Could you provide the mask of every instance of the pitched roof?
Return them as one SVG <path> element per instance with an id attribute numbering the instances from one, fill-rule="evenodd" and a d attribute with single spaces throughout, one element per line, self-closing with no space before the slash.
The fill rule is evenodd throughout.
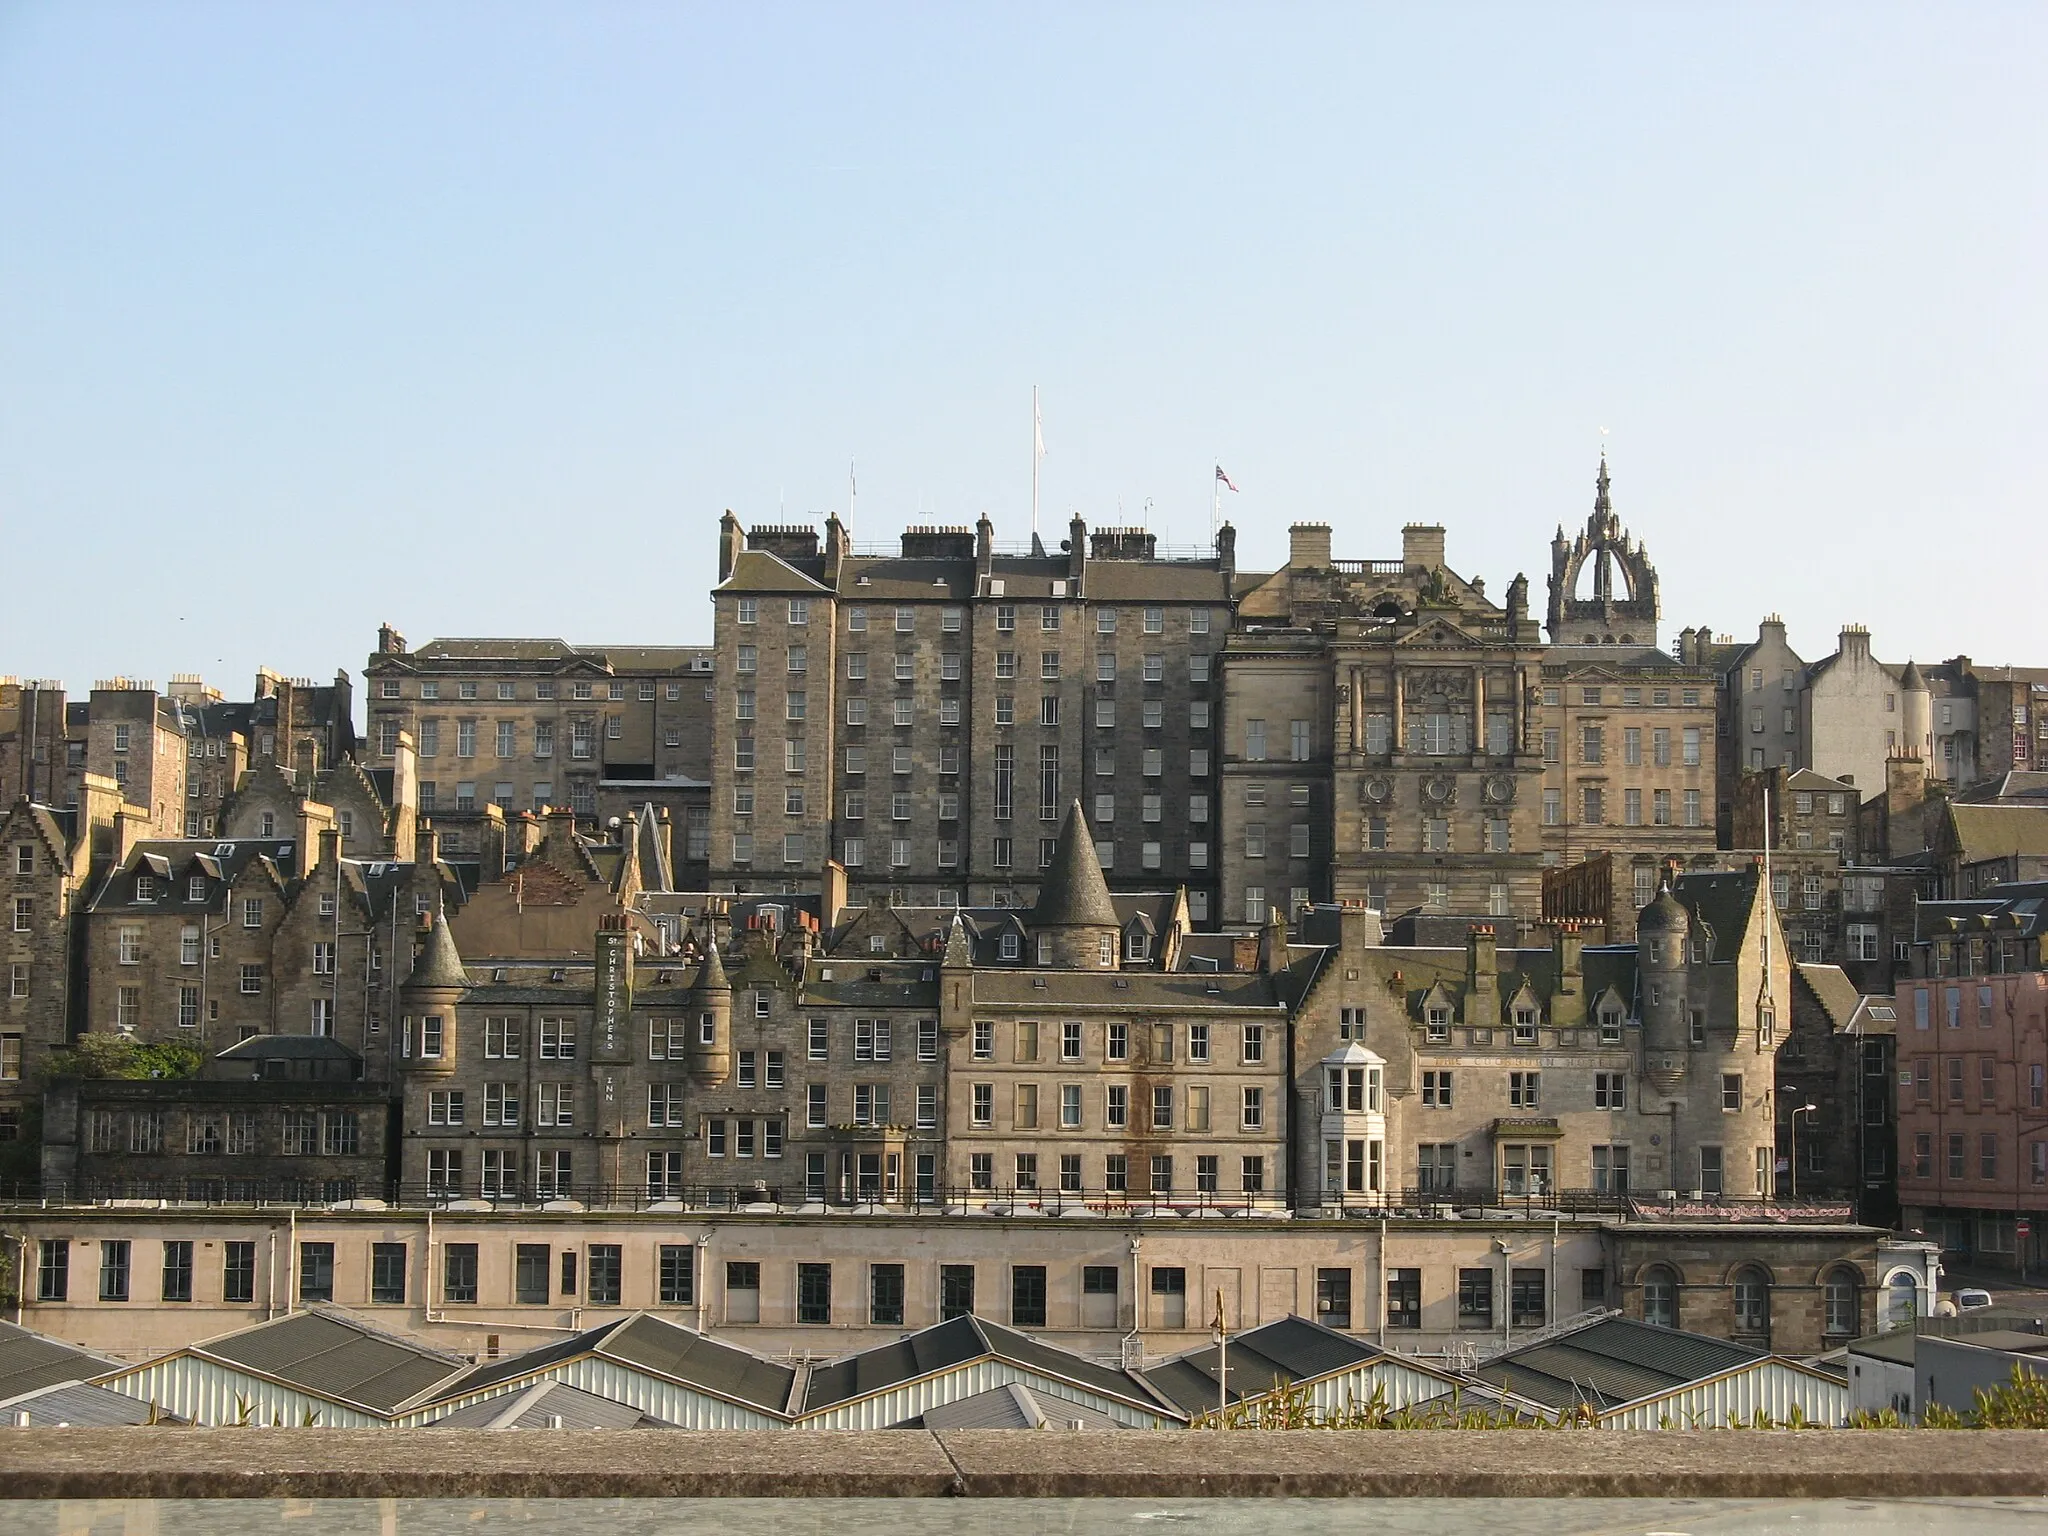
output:
<path id="1" fill-rule="evenodd" d="M 755 549 L 740 551 L 729 577 L 714 589 L 721 591 L 811 594 L 818 593 L 831 594 L 831 589 L 772 552 Z"/>
<path id="2" fill-rule="evenodd" d="M 67 1343 L 12 1324 L 0 1323 L 0 1400 L 55 1384 L 92 1378 L 114 1369 L 116 1363 Z"/>
<path id="3" fill-rule="evenodd" d="M 1102 926 L 1117 929 L 1121 924 L 1108 890 L 1079 799 L 1070 803 L 1053 859 L 1042 880 L 1032 921 L 1035 926 Z"/>
<path id="4" fill-rule="evenodd" d="M 513 1394 L 489 1397 L 429 1423 L 426 1427 L 495 1430 L 672 1428 L 636 1407 L 579 1389 L 559 1380 L 544 1380 Z"/>
<path id="5" fill-rule="evenodd" d="M 991 1429 L 1044 1429 L 1122 1430 L 1127 1427 L 1103 1412 L 1069 1400 L 1052 1397 L 1021 1383 L 1013 1382 L 933 1408 L 897 1427 L 936 1430 Z"/>
<path id="6" fill-rule="evenodd" d="M 1767 1351 L 1729 1341 L 1611 1316 L 1496 1357 L 1476 1368 L 1480 1379 L 1552 1408 L 1572 1408 L 1584 1403 L 1602 1411 L 1771 1357 Z"/>
<path id="7" fill-rule="evenodd" d="M 517 1355 L 479 1365 L 443 1387 L 437 1395 L 444 1400 L 460 1398 L 487 1387 L 527 1377 L 578 1358 L 594 1356 L 636 1368 L 778 1415 L 786 1412 L 796 1370 L 647 1313 L 639 1313 Z"/>
<path id="8" fill-rule="evenodd" d="M 30 1426 L 109 1427 L 182 1422 L 136 1397 L 74 1379 L 0 1399 L 0 1413 L 11 1426 L 24 1413 Z"/>
<path id="9" fill-rule="evenodd" d="M 330 1398 L 385 1415 L 430 1394 L 467 1367 L 461 1359 L 375 1329 L 337 1309 L 323 1307 L 279 1318 L 191 1347 L 191 1353 L 254 1371 L 309 1393 Z"/>
<path id="10" fill-rule="evenodd" d="M 2048 805 L 1960 804 L 1951 802 L 1949 810 L 1961 859 L 1966 863 L 2013 854 L 2029 857 L 2048 857 Z"/>
<path id="11" fill-rule="evenodd" d="M 1152 1406 L 1152 1400 L 1137 1377 L 972 1315 L 962 1315 L 889 1343 L 813 1368 L 805 1387 L 802 1408 L 807 1414 L 985 1358 L 996 1358 L 1052 1378 L 1061 1379 L 1106 1396 Z"/>
<path id="12" fill-rule="evenodd" d="M 1292 1315 L 1229 1338 L 1226 1362 L 1232 1401 L 1262 1395 L 1283 1385 L 1313 1380 L 1388 1355 L 1387 1351 L 1301 1317 Z M 1142 1373 L 1148 1383 L 1190 1414 L 1214 1410 L 1218 1405 L 1218 1349 L 1212 1343 L 1173 1358 Z"/>

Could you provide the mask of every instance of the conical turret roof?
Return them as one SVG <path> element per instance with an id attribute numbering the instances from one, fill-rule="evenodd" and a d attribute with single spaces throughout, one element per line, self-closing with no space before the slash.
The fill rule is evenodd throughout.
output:
<path id="1" fill-rule="evenodd" d="M 1072 801 L 1060 833 L 1054 859 L 1043 880 L 1032 920 L 1035 926 L 1056 927 L 1096 926 L 1117 929 L 1119 920 L 1108 890 L 1079 799 Z"/>
<path id="2" fill-rule="evenodd" d="M 441 989 L 465 989 L 469 983 L 458 951 L 443 910 L 437 910 L 426 941 L 404 985 L 408 988 Z"/>
<path id="3" fill-rule="evenodd" d="M 1909 659 L 1902 673 L 1899 685 L 1902 691 L 1925 691 L 1927 686 L 1915 660 Z"/>
<path id="4" fill-rule="evenodd" d="M 1643 909 L 1638 919 L 1638 931 L 1684 931 L 1689 927 L 1690 919 L 1686 909 L 1673 895 L 1668 878 L 1662 882 L 1656 898 Z"/>
<path id="5" fill-rule="evenodd" d="M 945 967 L 956 967 L 971 966 L 973 962 L 973 951 L 963 916 L 956 912 L 951 923 L 941 963 Z"/>
<path id="6" fill-rule="evenodd" d="M 693 986 L 693 991 L 731 990 L 718 946 L 714 938 L 707 943 L 704 958 Z"/>

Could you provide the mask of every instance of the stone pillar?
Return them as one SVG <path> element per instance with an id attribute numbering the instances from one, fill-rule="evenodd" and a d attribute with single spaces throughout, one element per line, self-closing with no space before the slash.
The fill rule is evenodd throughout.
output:
<path id="1" fill-rule="evenodd" d="M 1361 751 L 1363 746 L 1362 726 L 1363 714 L 1363 668 L 1354 666 L 1349 671 L 1350 685 L 1350 750 L 1355 753 Z"/>
<path id="2" fill-rule="evenodd" d="M 1485 670 L 1483 662 L 1473 667 L 1472 740 L 1470 744 L 1473 754 L 1478 755 L 1485 753 L 1486 701 Z"/>
<path id="3" fill-rule="evenodd" d="M 1397 754 L 1405 752 L 1405 702 L 1403 694 L 1401 669 L 1397 663 L 1390 663 L 1390 676 L 1392 692 L 1392 751 Z"/>

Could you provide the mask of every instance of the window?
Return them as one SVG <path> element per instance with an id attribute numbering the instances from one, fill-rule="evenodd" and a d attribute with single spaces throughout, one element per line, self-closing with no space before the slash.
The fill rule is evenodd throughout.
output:
<path id="1" fill-rule="evenodd" d="M 1724 1113 L 1739 1113 L 1743 1107 L 1743 1079 L 1741 1074 L 1723 1074 L 1721 1080 L 1721 1107 Z"/>
<path id="2" fill-rule="evenodd" d="M 1846 1337 L 1855 1335 L 1859 1330 L 1860 1321 L 1859 1286 L 1853 1272 L 1837 1269 L 1829 1272 L 1823 1282 L 1824 1312 L 1824 1330 L 1829 1336 Z"/>
<path id="3" fill-rule="evenodd" d="M 1453 1073 L 1447 1069 L 1422 1072 L 1422 1103 L 1424 1107 L 1451 1108 L 1453 1101 Z"/>
<path id="4" fill-rule="evenodd" d="M 1245 745 L 1244 756 L 1247 761 L 1266 761 L 1266 722 L 1262 719 L 1252 719 L 1248 718 L 1245 723 Z"/>
<path id="5" fill-rule="evenodd" d="M 1769 1290 L 1767 1278 L 1762 1270 L 1754 1267 L 1747 1267 L 1737 1272 L 1733 1286 L 1734 1304 L 1734 1329 L 1737 1334 L 1765 1335 L 1769 1328 Z"/>
<path id="6" fill-rule="evenodd" d="M 1511 1107 L 1527 1110 L 1540 1108 L 1540 1072 L 1530 1071 L 1525 1072 L 1517 1071 L 1509 1073 L 1509 1103 Z"/>
<path id="7" fill-rule="evenodd" d="M 1594 1104 L 1596 1108 L 1609 1109 L 1626 1109 L 1626 1096 L 1627 1074 L 1622 1072 L 1596 1072 L 1594 1079 Z"/>
<path id="8" fill-rule="evenodd" d="M 1421 1272 L 1419 1268 L 1394 1268 L 1386 1271 L 1386 1323 L 1389 1328 L 1416 1329 L 1421 1328 Z"/>
<path id="9" fill-rule="evenodd" d="M 1461 1268 L 1458 1272 L 1458 1328 L 1482 1331 L 1491 1329 L 1494 1324 L 1494 1271 L 1487 1268 Z"/>
<path id="10" fill-rule="evenodd" d="M 256 1246 L 253 1241 L 230 1241 L 223 1244 L 223 1279 L 222 1300 L 231 1304 L 248 1304 L 253 1302 L 255 1288 Z"/>
<path id="11" fill-rule="evenodd" d="M 1655 1266 L 1645 1273 L 1642 1283 L 1643 1320 L 1649 1325 L 1674 1329 L 1678 1327 L 1679 1314 L 1676 1278 L 1668 1266 Z"/>
<path id="12" fill-rule="evenodd" d="M 1723 1148 L 1703 1145 L 1700 1149 L 1700 1194 L 1719 1197 L 1724 1192 L 1724 1175 Z"/>
<path id="13" fill-rule="evenodd" d="M 125 1302 L 130 1299 L 130 1279 L 131 1245 L 129 1240 L 106 1239 L 101 1242 L 101 1259 L 99 1300 Z"/>
<path id="14" fill-rule="evenodd" d="M 192 1284 L 193 1274 L 193 1243 L 189 1240 L 167 1240 L 162 1243 L 161 1298 L 167 1302 L 190 1302 L 193 1298 Z"/>
<path id="15" fill-rule="evenodd" d="M 317 1302 L 332 1302 L 334 1293 L 334 1245 L 330 1242 L 301 1242 L 299 1246 L 299 1299 L 302 1303 Z"/>
<path id="16" fill-rule="evenodd" d="M 1513 1326 L 1541 1327 L 1546 1318 L 1546 1272 L 1540 1269 L 1513 1269 L 1510 1274 L 1510 1321 Z"/>

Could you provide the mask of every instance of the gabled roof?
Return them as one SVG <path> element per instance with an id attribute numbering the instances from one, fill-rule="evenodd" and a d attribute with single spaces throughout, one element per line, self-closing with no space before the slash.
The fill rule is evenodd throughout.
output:
<path id="1" fill-rule="evenodd" d="M 12 1426 L 25 1413 L 29 1426 L 115 1427 L 150 1424 L 178 1424 L 184 1422 L 139 1399 L 83 1381 L 73 1380 L 45 1386 L 0 1400 L 0 1419 Z"/>
<path id="2" fill-rule="evenodd" d="M 116 1363 L 67 1343 L 12 1324 L 0 1323 L 0 1400 L 60 1383 L 90 1379 L 116 1369 Z"/>
<path id="3" fill-rule="evenodd" d="M 805 1387 L 802 1410 L 808 1415 L 918 1379 L 991 1358 L 1119 1400 L 1140 1405 L 1150 1412 L 1164 1412 L 1135 1376 L 971 1315 L 963 1315 L 880 1346 L 813 1368 Z"/>
<path id="4" fill-rule="evenodd" d="M 534 1376 L 579 1358 L 602 1358 L 776 1415 L 786 1415 L 796 1370 L 647 1313 L 637 1313 L 564 1340 L 476 1367 L 437 1392 L 438 1399 L 453 1400 L 492 1386 Z"/>
<path id="5" fill-rule="evenodd" d="M 739 553 L 729 577 L 715 586 L 714 591 L 814 594 L 832 595 L 832 589 L 798 569 L 778 555 L 765 550 L 749 549 Z"/>
<path id="6" fill-rule="evenodd" d="M 1120 924 L 1079 799 L 1072 801 L 1061 830 L 1052 863 L 1043 877 L 1031 922 L 1040 927 L 1098 926 L 1117 929 Z"/>
<path id="7" fill-rule="evenodd" d="M 1475 1373 L 1481 1380 L 1552 1408 L 1566 1409 L 1585 1404 L 1603 1411 L 1772 1357 L 1767 1350 L 1611 1315 L 1507 1353 L 1479 1366 Z"/>
<path id="8" fill-rule="evenodd" d="M 895 1427 L 937 1430 L 990 1429 L 1044 1429 L 1123 1430 L 1128 1427 L 1096 1409 L 1065 1399 L 1055 1398 L 1014 1381 L 931 1409 Z"/>
<path id="9" fill-rule="evenodd" d="M 425 1427 L 496 1430 L 544 1429 L 621 1429 L 673 1427 L 637 1408 L 585 1391 L 559 1380 L 544 1380 L 515 1393 L 483 1399 L 444 1417 L 433 1420 Z"/>
<path id="10" fill-rule="evenodd" d="M 1972 863 L 2008 855 L 2048 858 L 2048 803 L 2037 805 L 2013 804 L 1959 804 L 1950 802 L 1948 809 L 1961 862 Z"/>
<path id="11" fill-rule="evenodd" d="M 287 1034 L 259 1034 L 240 1041 L 215 1054 L 215 1061 L 258 1061 L 266 1059 L 302 1059 L 335 1060 L 359 1064 L 361 1057 L 336 1037 Z"/>
<path id="12" fill-rule="evenodd" d="M 1300 1385 L 1389 1355 L 1387 1351 L 1301 1317 L 1292 1315 L 1229 1338 L 1225 1362 L 1232 1401 L 1260 1396 L 1288 1384 Z M 1142 1373 L 1149 1385 L 1190 1414 L 1216 1410 L 1219 1401 L 1218 1350 L 1213 1343 L 1172 1358 Z M 1432 1368 L 1404 1358 L 1400 1362 L 1436 1374 Z"/>
<path id="13" fill-rule="evenodd" d="M 314 1396 L 324 1397 L 376 1415 L 388 1416 L 417 1401 L 431 1399 L 468 1365 L 460 1358 L 378 1330 L 336 1308 L 322 1307 L 263 1322 L 176 1352 L 246 1370 Z"/>

